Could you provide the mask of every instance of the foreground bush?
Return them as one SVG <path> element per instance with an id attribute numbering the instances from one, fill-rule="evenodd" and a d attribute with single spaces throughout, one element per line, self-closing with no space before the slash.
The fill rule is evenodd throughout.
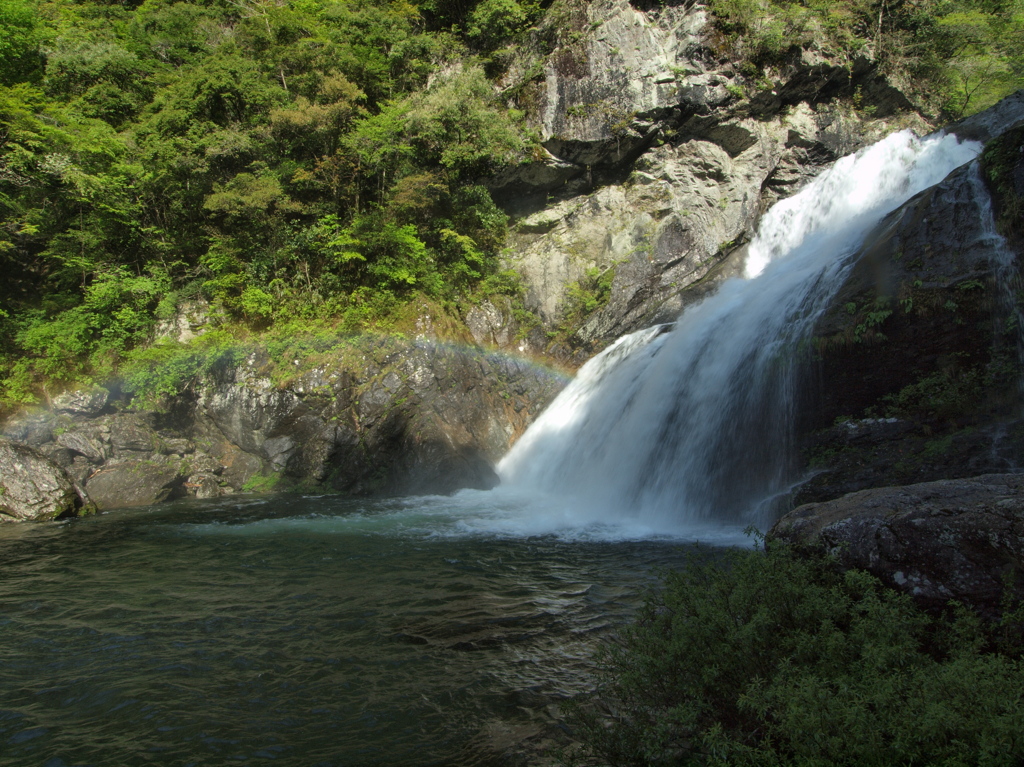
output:
<path id="1" fill-rule="evenodd" d="M 614 765 L 945 765 L 1011 765 L 1024 761 L 1024 668 L 1010 623 L 1021 616 L 1007 616 L 1001 626 L 984 626 L 970 612 L 952 605 L 948 616 L 933 618 L 865 572 L 839 572 L 827 558 L 801 558 L 787 548 L 769 544 L 766 550 L 707 554 L 681 572 L 669 574 L 661 592 L 649 598 L 636 622 L 604 657 L 604 682 L 594 702 L 578 706 L 573 714 L 588 751 L 602 763 Z"/>

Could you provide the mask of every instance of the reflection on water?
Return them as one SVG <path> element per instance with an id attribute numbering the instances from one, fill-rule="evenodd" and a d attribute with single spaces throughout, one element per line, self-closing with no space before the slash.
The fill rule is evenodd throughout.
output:
<path id="1" fill-rule="evenodd" d="M 483 510 L 480 498 L 464 494 L 456 498 L 363 502 L 311 497 L 186 504 L 115 513 L 62 525 L 8 526 L 0 535 L 0 765 L 216 764 L 435 765 L 509 764 L 502 750 L 519 736 L 552 727 L 548 705 L 587 688 L 588 658 L 596 640 L 626 620 L 660 567 L 680 564 L 687 546 L 670 539 L 617 540 L 610 530 L 539 535 L 511 527 L 513 500 Z"/>

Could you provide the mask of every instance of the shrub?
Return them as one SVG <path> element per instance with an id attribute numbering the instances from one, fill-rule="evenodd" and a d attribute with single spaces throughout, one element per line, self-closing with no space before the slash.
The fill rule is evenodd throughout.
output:
<path id="1" fill-rule="evenodd" d="M 124 388 L 144 404 L 158 405 L 166 398 L 178 395 L 194 387 L 219 364 L 229 364 L 244 353 L 245 349 L 227 329 L 212 330 L 189 343 L 166 342 L 138 348 L 128 353 L 121 372 Z"/>
<path id="2" fill-rule="evenodd" d="M 923 613 L 905 596 L 886 589 L 875 577 L 861 571 L 840 572 L 829 559 L 800 557 L 784 546 L 770 545 L 763 551 L 707 553 L 682 571 L 668 574 L 663 590 L 648 599 L 636 622 L 603 657 L 603 683 L 596 695 L 615 714 L 603 716 L 596 705 L 577 704 L 573 717 L 589 750 L 610 765 L 1017 765 L 1024 755 L 1024 667 L 1009 651 L 996 652 L 976 616 L 956 606 L 941 620 Z"/>

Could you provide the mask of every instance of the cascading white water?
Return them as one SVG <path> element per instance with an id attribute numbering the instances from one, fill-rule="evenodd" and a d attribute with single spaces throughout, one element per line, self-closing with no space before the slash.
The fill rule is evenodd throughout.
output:
<path id="1" fill-rule="evenodd" d="M 586 365 L 501 462 L 498 471 L 506 487 L 554 495 L 582 524 L 634 520 L 655 529 L 677 529 L 710 523 L 755 523 L 767 500 L 787 491 L 793 479 L 791 441 L 795 387 L 794 374 L 798 348 L 843 280 L 853 254 L 877 220 L 979 154 L 980 144 L 940 135 L 921 140 L 906 130 L 837 162 L 792 197 L 777 204 L 762 219 L 757 237 L 750 243 L 744 278 L 726 281 L 715 295 L 686 310 L 671 330 L 656 327 L 622 338 Z"/>

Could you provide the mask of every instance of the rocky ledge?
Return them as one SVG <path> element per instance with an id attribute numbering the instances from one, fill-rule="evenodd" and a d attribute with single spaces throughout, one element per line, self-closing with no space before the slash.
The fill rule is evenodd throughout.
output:
<path id="1" fill-rule="evenodd" d="M 545 368 L 506 356 L 431 342 L 374 337 L 341 340 L 304 356 L 275 361 L 264 347 L 231 350 L 180 395 L 147 409 L 128 396 L 100 388 L 58 396 L 49 408 L 12 418 L 0 430 L 10 442 L 0 443 L 0 521 L 44 520 L 77 513 L 91 502 L 100 509 L 151 504 L 185 496 L 210 497 L 241 491 L 297 488 L 360 495 L 450 493 L 462 488 L 488 488 L 497 483 L 494 465 L 523 430 L 563 386 L 566 379 Z M 7 503 L 12 498 L 36 500 Z"/>
<path id="2" fill-rule="evenodd" d="M 990 618 L 999 614 L 1006 590 L 1016 600 L 1024 599 L 1024 474 L 991 474 L 969 479 L 947 480 L 859 491 L 828 502 L 805 504 L 782 516 L 767 537 L 800 546 L 823 549 L 835 556 L 843 567 L 866 570 L 927 608 L 940 609 L 954 599 Z"/>

